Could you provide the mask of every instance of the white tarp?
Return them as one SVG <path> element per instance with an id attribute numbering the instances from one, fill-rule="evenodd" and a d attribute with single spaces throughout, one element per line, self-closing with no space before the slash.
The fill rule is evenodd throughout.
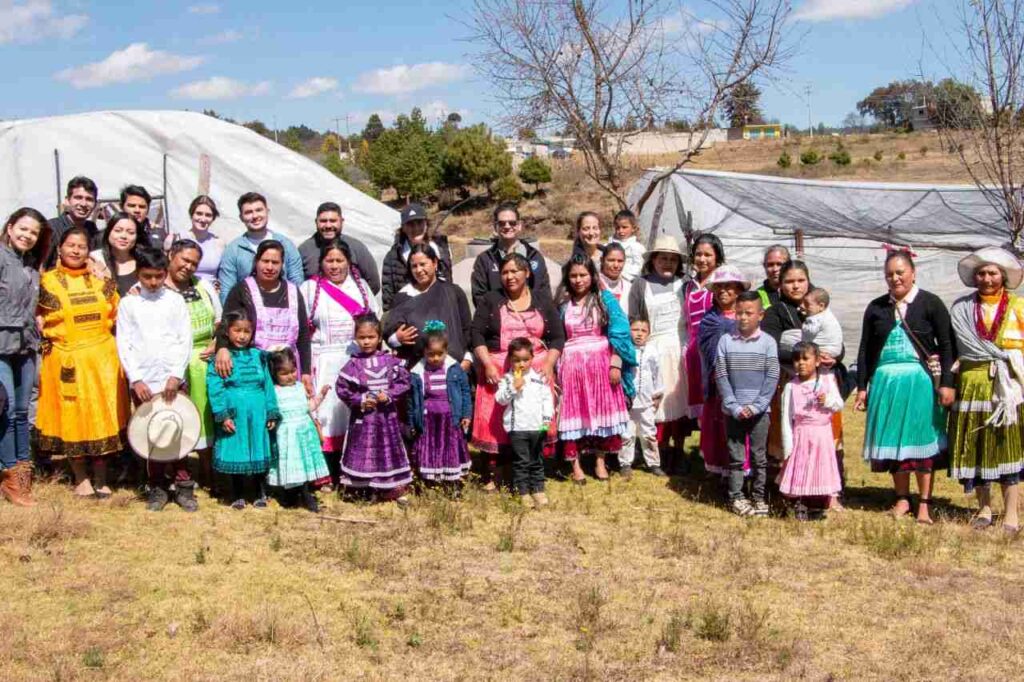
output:
<path id="1" fill-rule="evenodd" d="M 974 187 L 912 184 L 825 182 L 721 172 L 687 170 L 675 173 L 655 190 L 640 216 L 644 236 L 667 233 L 679 239 L 685 248 L 687 224 L 694 234 L 711 231 L 725 243 L 727 260 L 736 265 L 758 286 L 763 278 L 762 257 L 765 247 L 777 243 L 784 244 L 796 257 L 796 231 L 803 232 L 804 260 L 808 263 L 814 284 L 830 291 L 833 310 L 844 327 L 848 364 L 852 364 L 859 343 L 862 315 L 868 301 L 886 292 L 883 274 L 884 243 L 909 244 L 917 255 L 918 285 L 940 296 L 949 305 L 967 291 L 957 276 L 956 264 L 968 251 L 989 245 L 1004 246 L 1010 233 L 984 193 Z M 633 187 L 629 199 L 632 204 L 658 171 L 651 170 Z M 657 230 L 651 234 L 658 213 Z"/>
<path id="2" fill-rule="evenodd" d="M 241 126 L 198 113 L 174 111 L 110 111 L 16 121 L 0 122 L 0 212 L 5 216 L 18 207 L 29 205 L 49 216 L 56 215 L 58 195 L 64 195 L 64 187 L 57 188 L 54 150 L 58 150 L 62 185 L 75 175 L 85 175 L 97 182 L 101 199 L 115 198 L 124 184 L 141 184 L 154 196 L 166 192 L 171 231 L 182 232 L 191 227 L 187 209 L 197 192 L 202 154 L 210 160 L 210 192 L 222 214 L 211 229 L 228 241 L 244 231 L 235 204 L 241 193 L 257 191 L 268 197 L 271 227 L 299 243 L 313 234 L 316 206 L 330 200 L 341 205 L 345 217 L 344 232 L 363 241 L 380 263 L 391 244 L 399 222 L 398 212 L 352 187 L 315 162 Z"/>

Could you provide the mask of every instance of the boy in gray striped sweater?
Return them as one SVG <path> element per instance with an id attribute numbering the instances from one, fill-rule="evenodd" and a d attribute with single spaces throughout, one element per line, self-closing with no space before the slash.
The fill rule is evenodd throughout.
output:
<path id="1" fill-rule="evenodd" d="M 737 330 L 722 336 L 718 343 L 714 376 L 726 417 L 726 432 L 730 461 L 728 492 L 731 511 L 741 516 L 768 516 L 768 507 L 765 498 L 767 471 L 766 449 L 769 426 L 769 407 L 779 379 L 778 349 L 774 339 L 760 330 L 759 326 L 764 314 L 763 305 L 757 292 L 740 293 L 735 306 Z M 749 444 L 753 502 L 747 500 L 743 492 L 744 466 Z"/>

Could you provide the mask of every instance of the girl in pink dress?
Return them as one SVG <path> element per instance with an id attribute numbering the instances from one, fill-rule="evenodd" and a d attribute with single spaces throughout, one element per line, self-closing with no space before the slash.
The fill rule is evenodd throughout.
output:
<path id="1" fill-rule="evenodd" d="M 699 236 L 692 245 L 690 253 L 690 266 L 693 272 L 692 278 L 686 283 L 684 290 L 683 314 L 687 329 L 687 340 L 683 352 L 683 370 L 687 386 L 688 418 L 695 420 L 700 420 L 704 396 L 701 361 L 698 339 L 701 321 L 714 304 L 713 291 L 708 287 L 709 279 L 716 269 L 725 263 L 724 248 L 719 238 L 713 234 L 707 233 Z"/>
<path id="2" fill-rule="evenodd" d="M 584 254 L 575 254 L 563 268 L 562 285 L 558 302 L 566 333 L 566 340 L 558 368 L 558 378 L 562 393 L 561 410 L 557 427 L 565 459 L 572 463 L 574 482 L 581 483 L 586 480 L 579 462 L 579 455 L 592 453 L 596 456 L 595 473 L 599 481 L 609 478 L 604 461 L 605 455 L 621 451 L 621 437 L 630 425 L 625 396 L 633 394 L 632 371 L 636 364 L 636 355 L 630 334 L 628 320 L 612 294 L 601 290 L 594 262 Z"/>
<path id="3" fill-rule="evenodd" d="M 840 492 L 842 488 L 832 429 L 832 414 L 843 410 L 843 402 L 832 372 L 819 373 L 819 349 L 814 343 L 800 342 L 792 349 L 796 375 L 785 387 L 780 401 L 784 463 L 777 480 L 781 492 L 784 496 L 795 499 L 795 513 L 798 520 L 808 520 L 808 506 L 823 508 L 830 497 Z"/>

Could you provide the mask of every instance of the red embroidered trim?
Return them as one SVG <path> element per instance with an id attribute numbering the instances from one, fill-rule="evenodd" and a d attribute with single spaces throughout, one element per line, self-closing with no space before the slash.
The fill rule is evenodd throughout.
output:
<path id="1" fill-rule="evenodd" d="M 997 307 L 996 312 L 990 327 L 986 328 L 980 294 L 976 294 L 975 326 L 977 334 L 980 338 L 994 343 L 1004 321 L 1008 307 L 1009 298 L 1005 288 Z"/>

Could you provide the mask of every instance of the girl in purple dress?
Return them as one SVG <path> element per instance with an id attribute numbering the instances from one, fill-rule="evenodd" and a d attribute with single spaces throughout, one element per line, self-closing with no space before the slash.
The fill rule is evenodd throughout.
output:
<path id="1" fill-rule="evenodd" d="M 372 314 L 356 315 L 354 322 L 355 339 L 358 350 L 343 367 L 336 383 L 337 395 L 351 410 L 349 431 L 341 461 L 340 485 L 359 491 L 372 491 L 376 500 L 394 500 L 403 505 L 407 504 L 406 490 L 412 479 L 411 467 L 402 437 L 396 402 L 410 389 L 410 377 L 401 360 L 380 350 L 382 335 L 380 321 Z"/>
<path id="2" fill-rule="evenodd" d="M 413 458 L 419 477 L 426 481 L 447 483 L 458 482 L 470 469 L 471 461 L 464 433 L 471 425 L 472 407 L 472 395 L 466 373 L 455 359 L 448 355 L 448 340 L 444 323 L 437 320 L 430 320 L 424 324 L 425 339 L 423 359 L 411 369 L 411 388 L 407 421 L 415 438 Z"/>

